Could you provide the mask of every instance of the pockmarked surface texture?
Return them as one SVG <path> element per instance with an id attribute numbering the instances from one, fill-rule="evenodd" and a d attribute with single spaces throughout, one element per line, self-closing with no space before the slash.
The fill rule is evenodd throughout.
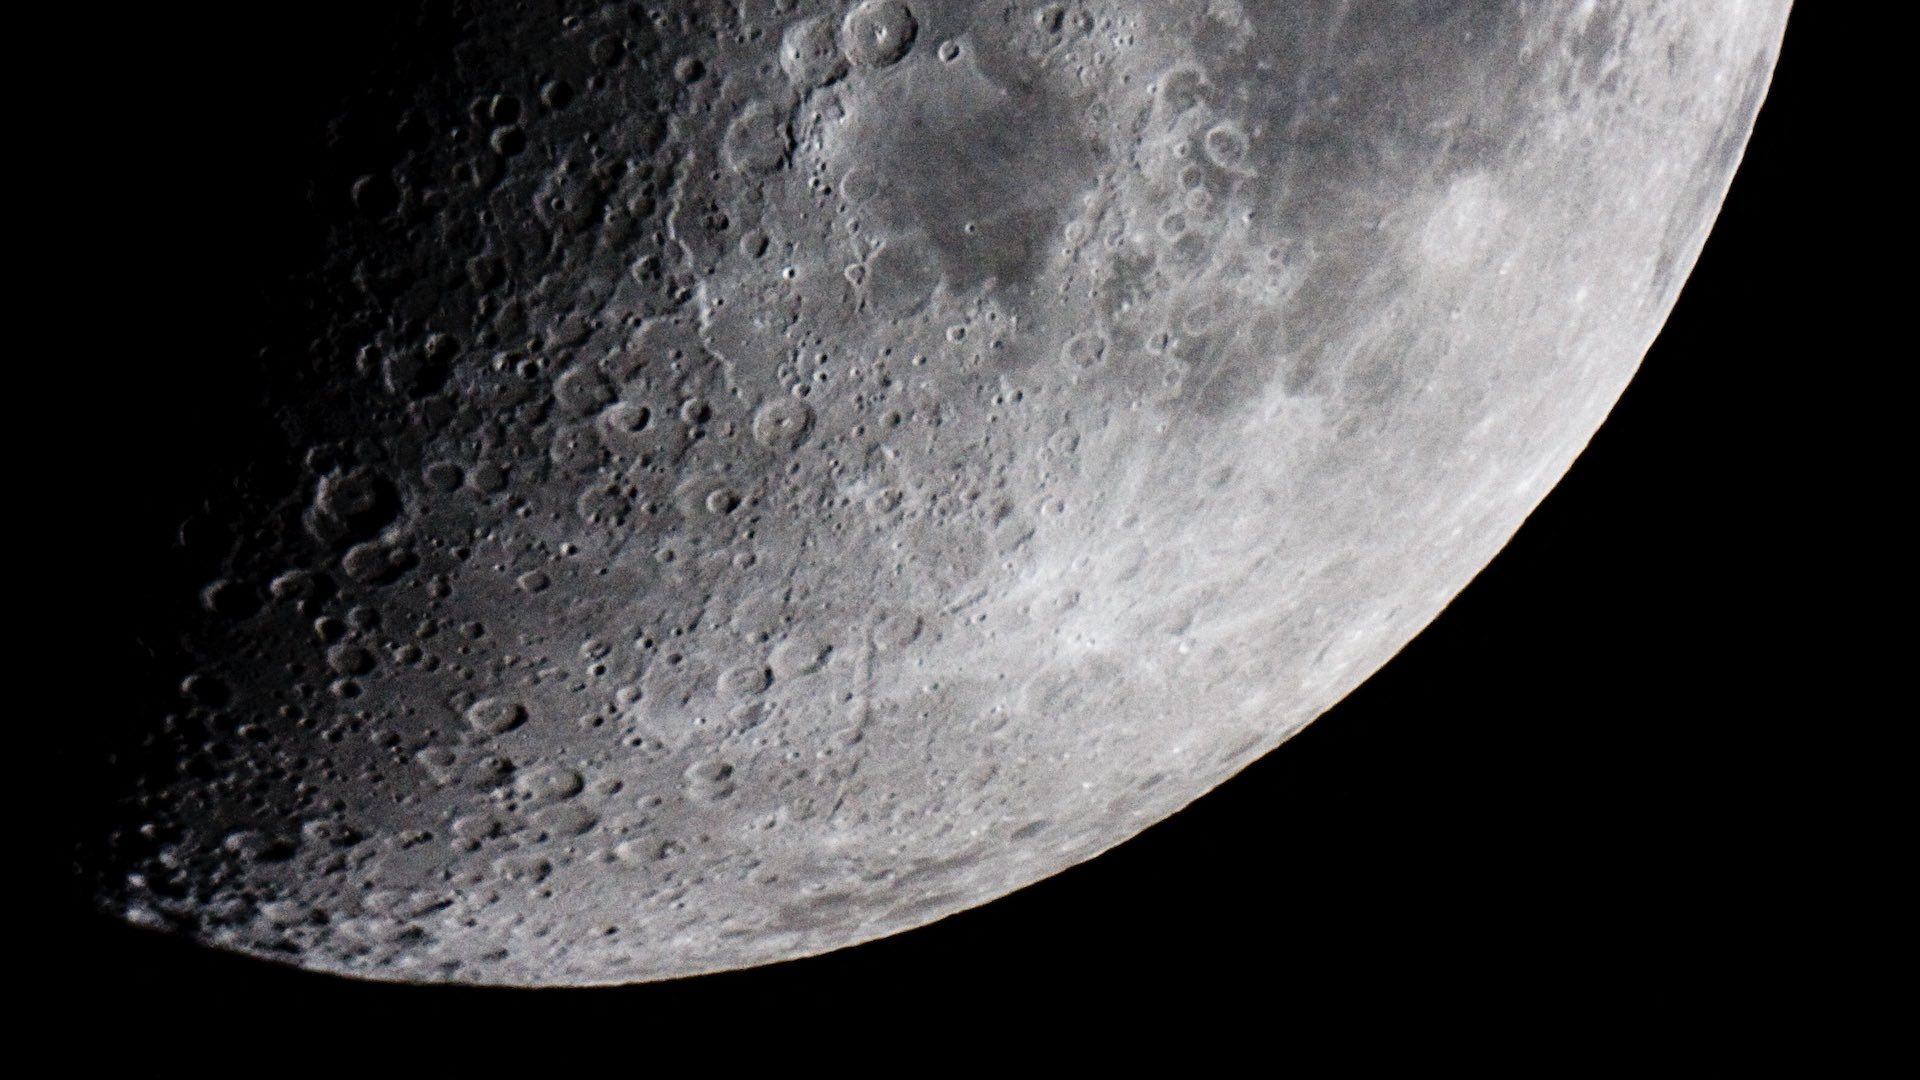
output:
<path id="1" fill-rule="evenodd" d="M 1383 664 L 1488 562 L 1589 440 L 1655 336 L 1703 242 L 1765 92 L 1787 13 L 1785 0 L 1622 2 L 683 0 L 650 4 L 381 4 L 395 55 L 324 106 L 279 183 L 301 193 L 294 215 L 254 226 L 306 246 L 285 279 L 266 281 L 243 411 L 270 452 L 195 459 L 191 482 L 156 498 L 136 601 L 138 702 L 88 731 L 77 768 L 100 787 L 73 847 L 89 896 L 126 919 L 314 969 L 396 980 L 584 985 L 665 978 L 814 954 L 923 924 L 1062 870 L 1165 818 L 1295 732 Z"/>

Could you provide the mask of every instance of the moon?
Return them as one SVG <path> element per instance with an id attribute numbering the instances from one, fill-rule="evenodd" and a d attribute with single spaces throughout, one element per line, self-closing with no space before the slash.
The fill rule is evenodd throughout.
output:
<path id="1" fill-rule="evenodd" d="M 1386 663 L 1491 560 L 1593 436 L 1667 316 L 1725 194 L 1773 71 L 1787 2 L 1384 3 L 1365 0 L 682 2 L 531 14 L 518 5 L 376 4 L 289 17 L 328 60 L 257 72 L 266 125 L 205 236 L 232 270 L 204 364 L 136 374 L 117 387 L 118 436 L 153 479 L 125 498 L 124 635 L 109 714 L 70 740 L 72 867 L 86 901 L 131 923 L 308 969 L 382 980 L 539 986 L 635 983 L 765 964 L 871 941 L 992 900 L 1094 856 L 1166 818 L 1293 735 Z"/>

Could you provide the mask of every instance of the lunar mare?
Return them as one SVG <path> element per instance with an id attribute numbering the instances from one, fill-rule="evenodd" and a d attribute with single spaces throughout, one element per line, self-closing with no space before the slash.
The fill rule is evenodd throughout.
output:
<path id="1" fill-rule="evenodd" d="M 437 43 L 323 103 L 283 226 L 295 272 L 272 282 L 243 381 L 256 454 L 181 458 L 137 534 L 159 534 L 134 610 L 133 704 L 80 736 L 76 770 L 98 778 L 73 847 L 84 889 L 116 916 L 301 967 L 382 979 L 536 985 L 645 981 L 767 963 L 871 940 L 992 899 L 1101 852 L 1171 814 L 1284 740 L 1379 668 L 1488 562 L 1594 433 L 1665 318 L 1727 188 L 1770 76 L 1788 7 L 1784 0 L 1452 4 L 1313 0 L 683 3 L 398 5 L 394 24 Z"/>

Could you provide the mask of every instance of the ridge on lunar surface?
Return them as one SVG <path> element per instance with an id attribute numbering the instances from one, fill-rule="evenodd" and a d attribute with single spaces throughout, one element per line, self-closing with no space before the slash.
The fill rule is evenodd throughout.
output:
<path id="1" fill-rule="evenodd" d="M 87 894 L 120 918 L 310 969 L 392 980 L 548 985 L 655 980 L 808 956 L 930 922 L 1058 872 L 1159 822 L 1283 741 L 1382 666 L 1492 558 L 1598 428 L 1666 317 L 1730 181 L 1774 66 L 1787 2 L 1388 3 L 1349 0 L 498 3 L 448 0 L 327 15 L 392 51 L 302 94 L 261 241 L 292 269 L 258 282 L 257 339 L 216 370 L 248 454 L 176 450 L 141 512 L 133 701 L 74 750 L 98 789 L 73 845 Z"/>

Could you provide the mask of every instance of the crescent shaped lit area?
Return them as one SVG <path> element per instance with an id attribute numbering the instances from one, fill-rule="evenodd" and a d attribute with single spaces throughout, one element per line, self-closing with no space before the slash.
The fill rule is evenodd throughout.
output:
<path id="1" fill-rule="evenodd" d="M 251 292 L 230 348 L 194 373 L 212 415 L 151 416 L 154 484 L 128 505 L 125 704 L 75 737 L 72 863 L 88 903 L 138 925 L 304 968 L 379 980 L 541 986 L 654 981 L 809 956 L 917 927 L 1056 874 L 1164 820 L 1291 736 L 1377 671 L 1485 567 L 1592 438 L 1661 327 L 1707 236 L 1767 89 L 1788 13 L 1786 0 L 1456 3 L 1359 0 L 455 3 L 343 4 L 314 29 L 361 45 L 336 72 L 296 71 L 243 223 Z"/>

